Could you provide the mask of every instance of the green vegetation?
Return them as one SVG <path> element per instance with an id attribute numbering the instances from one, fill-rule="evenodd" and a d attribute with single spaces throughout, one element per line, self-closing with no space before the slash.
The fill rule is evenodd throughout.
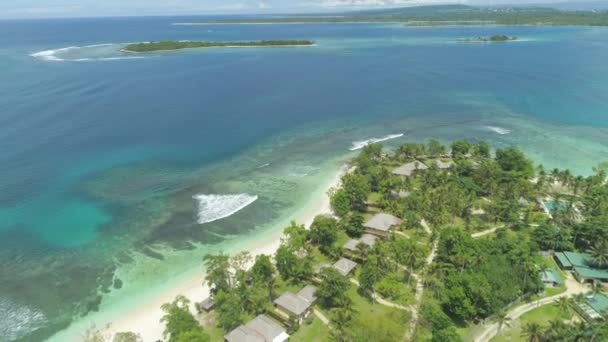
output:
<path id="1" fill-rule="evenodd" d="M 495 36 L 487 37 L 482 37 L 470 38 L 460 39 L 457 41 L 464 42 L 502 42 L 513 41 L 517 40 L 517 37 L 511 37 L 504 35 L 493 35 Z"/>
<path id="2" fill-rule="evenodd" d="M 476 7 L 460 5 L 442 5 L 438 6 L 423 6 L 341 13 L 335 16 L 317 16 L 311 15 L 304 17 L 293 16 L 276 18 L 232 19 L 225 19 L 206 21 L 204 23 L 318 23 L 358 23 L 381 22 L 397 22 L 409 27 L 442 26 L 472 26 L 495 25 L 579 25 L 602 26 L 608 25 L 608 11 L 564 11 L 550 8 L 534 7 L 527 8 L 521 7 Z"/>
<path id="3" fill-rule="evenodd" d="M 163 51 L 184 49 L 201 48 L 234 47 L 270 47 L 293 46 L 309 46 L 314 45 L 314 41 L 304 40 L 263 40 L 261 41 L 251 41 L 229 42 L 197 41 L 163 41 L 155 42 L 130 44 L 124 47 L 122 51 L 131 52 L 146 52 Z"/>
<path id="4" fill-rule="evenodd" d="M 204 341 L 227 332 L 261 314 L 272 316 L 283 324 L 295 340 L 380 341 L 400 340 L 412 332 L 412 340 L 437 342 L 469 340 L 479 323 L 486 321 L 498 323 L 498 340 L 558 341 L 603 340 L 608 339 L 607 322 L 575 322 L 574 302 L 582 299 L 565 299 L 532 311 L 513 321 L 508 316 L 509 309 L 530 301 L 564 292 L 566 287 L 546 288 L 540 278 L 541 272 L 556 265 L 552 258 L 540 256 L 539 251 L 588 251 L 595 267 L 608 268 L 608 168 L 599 166 L 591 177 L 574 177 L 568 170 L 546 172 L 542 166 L 536 167 L 521 150 L 513 146 L 492 151 L 486 142 L 454 141 L 447 147 L 435 139 L 426 143 L 407 143 L 391 151 L 384 151 L 381 145 L 367 145 L 351 163 L 353 171 L 343 176 L 341 188 L 330 190 L 330 202 L 337 216 L 316 216 L 309 229 L 294 222 L 284 229 L 284 236 L 273 258 L 261 254 L 253 261 L 246 252 L 230 256 L 221 253 L 204 257 L 207 274 L 206 281 L 214 297 L 213 326 L 202 330 L 187 309 L 187 300 L 180 298 L 165 307 L 166 336 L 172 341 Z M 317 287 L 315 308 L 331 321 L 327 326 L 318 317 L 310 317 L 302 322 L 283 317 L 274 310 L 273 300 L 287 291 L 295 293 L 310 283 Z M 386 234 L 371 230 L 379 237 L 371 242 L 362 238 L 365 222 L 377 213 L 391 214 L 380 216 L 395 223 Z M 344 276 L 330 265 L 342 257 L 353 259 L 359 264 L 354 274 Z M 555 207 L 548 215 L 538 199 L 552 198 Z M 355 250 L 344 250 L 348 238 L 361 238 Z M 415 312 L 418 318 L 411 332 L 409 322 Z"/>
<path id="5" fill-rule="evenodd" d="M 165 314 L 161 320 L 161 322 L 165 324 L 165 329 L 162 336 L 170 342 L 209 342 L 209 336 L 205 334 L 200 326 L 189 310 L 189 300 L 183 296 L 179 296 L 171 303 L 166 303 L 161 307 Z"/>

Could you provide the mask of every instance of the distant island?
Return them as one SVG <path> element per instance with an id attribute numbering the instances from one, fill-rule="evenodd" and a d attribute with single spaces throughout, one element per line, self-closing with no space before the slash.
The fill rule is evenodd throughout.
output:
<path id="1" fill-rule="evenodd" d="M 487 37 L 480 37 L 472 38 L 458 39 L 459 42 L 503 42 L 514 41 L 518 39 L 517 37 L 511 37 L 504 35 L 493 35 L 495 36 Z"/>
<path id="2" fill-rule="evenodd" d="M 566 11 L 552 8 L 538 7 L 480 7 L 461 5 L 433 5 L 431 6 L 421 6 L 336 13 L 332 16 L 316 15 L 308 15 L 304 16 L 292 15 L 270 17 L 259 17 L 232 19 L 217 19 L 186 23 L 190 25 L 227 24 L 294 24 L 317 23 L 400 23 L 407 27 L 467 26 L 510 25 L 546 25 L 550 26 L 565 25 L 608 26 L 608 11 L 603 10 L 591 11 Z"/>
<path id="3" fill-rule="evenodd" d="M 121 51 L 128 52 L 135 52 L 139 53 L 144 52 L 167 51 L 174 50 L 198 48 L 209 48 L 232 47 L 276 47 L 299 46 L 310 46 L 314 45 L 314 42 L 309 40 L 264 40 L 260 41 L 251 41 L 229 42 L 199 41 L 166 41 L 139 43 L 130 44 L 124 47 Z"/>

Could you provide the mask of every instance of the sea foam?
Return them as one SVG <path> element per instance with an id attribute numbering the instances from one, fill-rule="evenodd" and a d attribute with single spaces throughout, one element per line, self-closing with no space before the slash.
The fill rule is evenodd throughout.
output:
<path id="1" fill-rule="evenodd" d="M 41 312 L 26 306 L 20 306 L 8 300 L 0 298 L 0 317 L 3 317 L 0 321 L 0 340 L 6 339 L 8 341 L 15 340 L 42 327 L 47 321 L 45 315 Z"/>
<path id="2" fill-rule="evenodd" d="M 385 136 L 381 138 L 373 138 L 366 140 L 360 141 L 356 141 L 352 143 L 352 147 L 348 150 L 353 151 L 358 150 L 363 148 L 368 145 L 376 143 L 393 139 L 402 137 L 405 134 L 401 133 L 399 134 L 393 134 Z"/>
<path id="3" fill-rule="evenodd" d="M 199 194 L 192 197 L 198 201 L 198 223 L 201 224 L 208 223 L 228 217 L 243 209 L 257 200 L 258 196 L 246 194 L 232 194 L 228 195 L 206 194 Z"/>
<path id="4" fill-rule="evenodd" d="M 511 132 L 511 130 L 504 128 L 496 126 L 485 126 L 484 128 L 495 133 L 502 135 L 510 134 Z"/>
<path id="5" fill-rule="evenodd" d="M 66 61 L 75 62 L 98 61 L 106 61 L 130 59 L 141 59 L 145 57 L 141 56 L 124 56 L 120 49 L 125 44 L 94 44 L 96 45 L 77 46 L 73 46 L 55 49 L 44 50 L 30 54 L 30 56 L 44 61 L 61 62 Z M 101 52 L 99 48 L 115 46 L 118 48 L 107 51 L 108 50 L 103 48 Z M 89 56 L 92 53 L 98 56 Z"/>

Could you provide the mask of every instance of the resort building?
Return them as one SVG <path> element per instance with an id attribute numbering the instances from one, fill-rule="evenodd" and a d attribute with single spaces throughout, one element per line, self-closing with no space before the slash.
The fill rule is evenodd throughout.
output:
<path id="1" fill-rule="evenodd" d="M 452 161 L 444 162 L 440 160 L 438 160 L 437 159 L 436 164 L 438 168 L 443 170 L 448 169 L 455 165 L 456 164 Z"/>
<path id="2" fill-rule="evenodd" d="M 577 312 L 583 316 L 587 321 L 602 319 L 608 309 L 608 296 L 602 293 L 587 296 L 584 302 L 578 303 L 575 307 Z"/>
<path id="3" fill-rule="evenodd" d="M 296 294 L 289 292 L 284 293 L 274 301 L 276 308 L 282 316 L 300 324 L 308 317 L 309 317 L 312 311 L 312 307 L 316 300 L 315 291 L 316 293 L 316 289 L 313 285 L 308 285 L 301 290 Z"/>
<path id="4" fill-rule="evenodd" d="M 288 341 L 289 336 L 283 327 L 265 315 L 259 315 L 254 319 L 243 325 L 242 324 L 223 337 L 225 342 L 281 342 Z"/>
<path id="5" fill-rule="evenodd" d="M 547 286 L 553 287 L 557 287 L 564 284 L 564 280 L 563 278 L 557 269 L 553 268 L 549 268 L 549 269 L 540 273 L 541 279 L 542 282 Z"/>
<path id="6" fill-rule="evenodd" d="M 366 233 L 375 235 L 383 238 L 388 237 L 393 228 L 394 227 L 400 225 L 403 221 L 397 217 L 387 214 L 383 213 L 379 213 L 374 216 L 363 225 Z"/>
<path id="7" fill-rule="evenodd" d="M 215 304 L 213 298 L 209 297 L 208 297 L 199 303 L 198 307 L 202 310 L 206 312 L 211 312 L 209 311 L 213 310 Z"/>
<path id="8" fill-rule="evenodd" d="M 359 244 L 363 244 L 368 246 L 371 248 L 375 245 L 378 238 L 377 236 L 370 234 L 366 234 L 368 233 L 362 235 L 359 239 L 351 239 L 342 247 L 345 249 L 352 252 L 359 252 L 358 248 Z"/>
<path id="9" fill-rule="evenodd" d="M 587 253 L 565 252 L 556 252 L 554 258 L 561 268 L 565 270 L 571 270 L 576 279 L 581 283 L 599 281 L 605 285 L 608 284 L 608 269 L 600 269 L 593 266 L 591 262 L 591 256 Z"/>
<path id="10" fill-rule="evenodd" d="M 342 258 L 332 265 L 333 269 L 334 268 L 341 274 L 344 276 L 348 276 L 356 267 L 357 263 L 349 259 L 345 258 Z"/>
<path id="11" fill-rule="evenodd" d="M 428 168 L 425 164 L 417 160 L 412 162 L 404 164 L 401 166 L 393 170 L 392 173 L 399 176 L 409 177 L 415 174 L 417 171 L 424 170 L 428 169 Z"/>

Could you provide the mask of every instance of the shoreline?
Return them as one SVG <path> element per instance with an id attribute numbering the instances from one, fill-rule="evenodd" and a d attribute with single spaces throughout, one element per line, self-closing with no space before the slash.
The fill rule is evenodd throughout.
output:
<path id="1" fill-rule="evenodd" d="M 178 295 L 185 295 L 191 302 L 191 311 L 195 313 L 194 303 L 199 302 L 209 296 L 209 286 L 202 286 L 205 274 L 200 265 L 197 269 L 184 272 L 185 276 L 170 287 L 145 299 L 145 303 L 109 314 L 103 310 L 90 314 L 79 322 L 73 322 L 72 327 L 57 333 L 50 340 L 63 341 L 81 337 L 84 330 L 93 327 L 100 330 L 104 336 L 111 338 L 117 333 L 130 331 L 140 334 L 144 341 L 153 341 L 162 340 L 164 326 L 160 323 L 163 313 L 160 307 L 165 303 L 170 302 Z M 333 177 L 314 190 L 310 200 L 293 216 L 293 220 L 308 227 L 317 215 L 324 214 L 331 214 L 330 202 L 327 193 L 330 189 L 339 186 L 341 177 L 349 171 L 347 165 L 343 165 L 338 168 Z M 283 235 L 283 225 L 280 230 L 271 230 L 265 233 L 261 234 L 259 238 L 248 242 L 242 247 L 231 250 L 229 254 L 247 251 L 251 254 L 252 258 L 260 254 L 273 255 L 280 244 L 280 240 Z"/>

